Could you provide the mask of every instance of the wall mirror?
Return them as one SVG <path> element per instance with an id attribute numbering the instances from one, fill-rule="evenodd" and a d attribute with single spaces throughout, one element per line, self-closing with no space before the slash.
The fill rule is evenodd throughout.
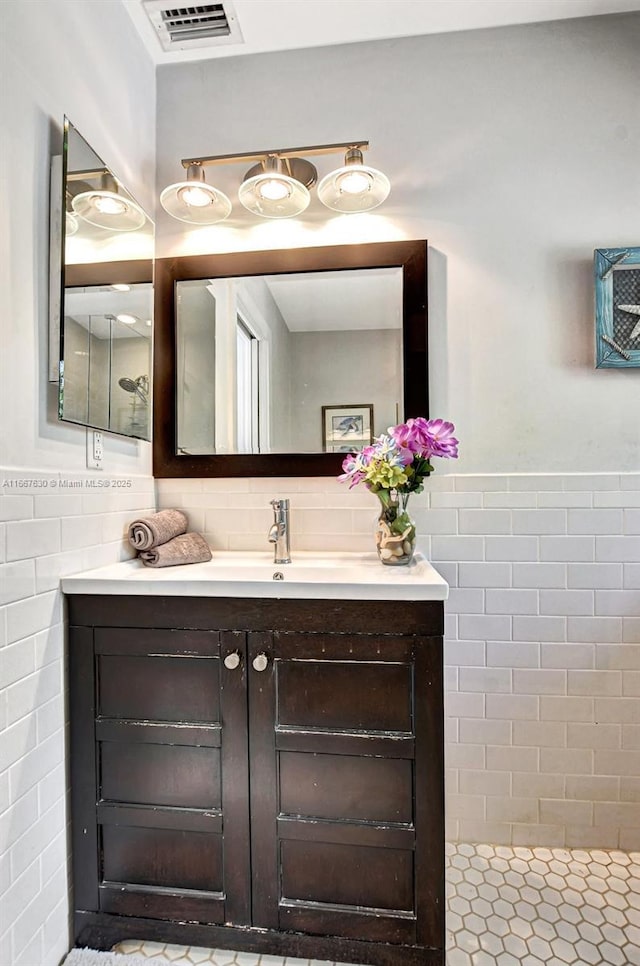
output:
<path id="1" fill-rule="evenodd" d="M 154 422 L 154 473 L 157 477 L 323 475 L 338 473 L 344 453 L 363 445 L 395 423 L 411 416 L 428 414 L 427 351 L 426 241 L 414 241 L 161 259 L 155 266 L 156 348 Z"/>
<path id="2" fill-rule="evenodd" d="M 58 254 L 52 257 L 52 321 L 59 331 L 55 364 L 59 384 L 58 411 L 59 419 L 120 435 L 149 440 L 151 436 L 151 410 L 154 226 L 150 218 L 70 122 L 65 117 L 63 155 L 52 164 L 52 203 L 57 201 L 57 216 L 52 209 L 52 253 L 56 252 L 54 232 L 59 236 Z M 57 273 L 54 268 L 54 257 L 60 259 Z M 52 353 L 56 339 L 52 336 Z"/>

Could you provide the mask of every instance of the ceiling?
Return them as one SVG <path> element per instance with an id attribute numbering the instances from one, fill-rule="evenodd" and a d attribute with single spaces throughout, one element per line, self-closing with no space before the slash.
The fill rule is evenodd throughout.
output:
<path id="1" fill-rule="evenodd" d="M 428 34 L 609 14 L 640 10 L 640 0 L 230 0 L 222 0 L 228 16 L 233 17 L 242 37 L 218 45 L 186 50 L 164 51 L 144 9 L 143 0 L 122 0 L 153 61 L 158 65 L 189 61 Z M 175 9 L 168 1 L 164 6 Z"/>
<path id="2" fill-rule="evenodd" d="M 386 329 L 400 329 L 402 325 L 402 270 L 398 268 L 382 269 L 346 270 L 335 272 L 315 272 L 304 274 L 270 276 L 263 278 L 290 332 L 305 332 Z"/>
<path id="3" fill-rule="evenodd" d="M 68 288 L 65 292 L 65 317 L 69 316 L 98 339 L 132 338 L 139 337 L 149 339 L 151 332 L 150 325 L 153 309 L 153 295 L 151 283 L 133 284 L 127 292 L 114 291 L 111 286 L 93 286 L 89 288 Z M 133 315 L 138 321 L 134 324 L 119 323 L 112 325 L 110 320 L 121 314 Z"/>

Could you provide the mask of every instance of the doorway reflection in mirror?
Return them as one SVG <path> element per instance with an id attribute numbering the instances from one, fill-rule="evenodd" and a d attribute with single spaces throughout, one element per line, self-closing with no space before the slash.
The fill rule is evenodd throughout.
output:
<path id="1" fill-rule="evenodd" d="M 321 453 L 329 447 L 324 431 L 324 410 L 331 400 L 367 399 L 376 418 L 369 430 L 374 437 L 402 418 L 403 379 L 402 362 L 402 268 L 377 268 L 234 278 L 177 281 L 177 453 L 197 455 L 247 453 Z M 332 452 L 346 441 L 331 440 Z"/>

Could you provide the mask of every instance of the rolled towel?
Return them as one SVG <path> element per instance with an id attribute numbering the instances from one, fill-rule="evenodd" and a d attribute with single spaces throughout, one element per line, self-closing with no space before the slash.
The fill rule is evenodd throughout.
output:
<path id="1" fill-rule="evenodd" d="M 150 550 L 169 541 L 179 535 L 186 533 L 188 526 L 187 516 L 181 511 L 176 509 L 166 509 L 139 519 L 130 524 L 128 531 L 128 538 L 130 543 L 138 552 Z"/>
<path id="2" fill-rule="evenodd" d="M 152 549 L 141 552 L 139 556 L 146 566 L 158 568 L 209 561 L 212 557 L 211 549 L 199 533 L 193 532 L 179 535 L 167 542 Z"/>

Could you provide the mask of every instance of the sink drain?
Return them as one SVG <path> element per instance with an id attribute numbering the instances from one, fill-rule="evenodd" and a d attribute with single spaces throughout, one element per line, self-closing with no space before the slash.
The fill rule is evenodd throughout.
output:
<path id="1" fill-rule="evenodd" d="M 279 571 L 275 571 L 273 575 L 272 579 L 276 581 L 280 581 L 284 580 L 284 574 Z"/>

